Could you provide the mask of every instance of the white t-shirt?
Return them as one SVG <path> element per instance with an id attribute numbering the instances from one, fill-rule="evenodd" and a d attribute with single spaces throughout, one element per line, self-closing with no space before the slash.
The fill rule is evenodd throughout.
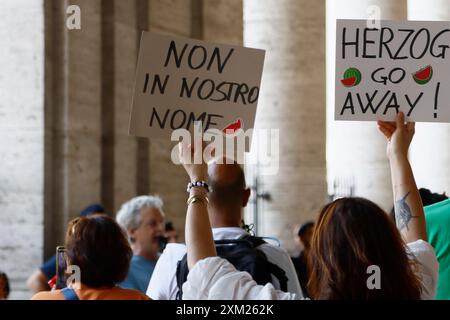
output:
<path id="1" fill-rule="evenodd" d="M 146 293 L 150 297 L 155 300 L 175 300 L 178 290 L 176 278 L 176 270 L 178 261 L 181 260 L 187 251 L 185 244 L 168 244 L 159 259 L 155 267 Z M 287 286 L 288 292 L 296 293 L 299 297 L 303 296 L 295 269 L 290 257 L 284 249 L 270 244 L 262 244 L 257 248 L 266 254 L 268 261 L 275 264 L 285 271 L 288 281 Z M 214 240 L 231 239 L 236 239 L 248 234 L 244 229 L 236 227 L 228 227 L 226 228 L 213 228 L 212 231 Z M 279 284 L 277 279 L 273 275 L 272 280 L 273 285 L 276 289 L 280 289 Z"/>
<path id="2" fill-rule="evenodd" d="M 186 281 L 183 286 L 183 299 L 190 300 L 203 300 L 207 299 L 224 300 L 290 300 L 301 299 L 301 297 L 295 294 L 283 292 L 275 289 L 272 284 L 258 285 L 248 273 L 238 271 L 226 260 L 219 257 L 210 257 L 197 262 L 190 272 Z M 436 296 L 439 265 L 433 248 L 425 241 L 419 240 L 407 245 L 410 251 L 415 257 L 419 263 L 419 268 L 418 273 L 421 278 L 423 286 L 422 299 L 432 299 Z"/>

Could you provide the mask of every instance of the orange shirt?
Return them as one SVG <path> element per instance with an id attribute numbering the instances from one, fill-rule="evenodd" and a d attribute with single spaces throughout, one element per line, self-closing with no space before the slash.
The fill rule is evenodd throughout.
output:
<path id="1" fill-rule="evenodd" d="M 80 300 L 149 300 L 150 298 L 139 291 L 131 289 L 127 289 L 121 288 L 117 286 L 111 288 L 107 287 L 97 288 L 92 288 L 85 285 L 80 285 L 80 289 L 75 289 L 76 294 Z M 34 300 L 64 300 L 64 297 L 60 290 L 56 290 L 54 291 L 46 291 L 40 292 L 34 295 L 31 299 Z"/>

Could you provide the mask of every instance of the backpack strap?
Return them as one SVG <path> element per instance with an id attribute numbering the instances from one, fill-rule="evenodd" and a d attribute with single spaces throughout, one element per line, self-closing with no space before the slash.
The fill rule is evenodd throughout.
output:
<path id="1" fill-rule="evenodd" d="M 182 300 L 183 293 L 182 290 L 182 286 L 187 279 L 187 276 L 189 272 L 187 262 L 187 254 L 185 254 L 182 259 L 177 262 L 176 277 L 178 291 L 176 295 L 176 300 Z"/>
<path id="2" fill-rule="evenodd" d="M 271 275 L 272 274 L 278 279 L 280 287 L 280 290 L 287 292 L 287 288 L 288 278 L 285 271 L 277 265 L 267 260 L 267 263 L 269 267 L 270 271 Z M 242 239 L 248 241 L 252 244 L 254 248 L 255 248 L 263 244 L 267 243 L 264 239 L 264 238 L 252 236 L 251 235 L 247 235 L 241 238 Z"/>
<path id="3" fill-rule="evenodd" d="M 255 248 L 262 244 L 266 243 L 262 238 L 249 235 L 242 236 L 244 237 L 233 239 L 228 239 L 216 240 L 214 241 L 215 245 L 236 244 L 240 244 L 244 243 L 248 244 L 251 248 Z"/>
<path id="4" fill-rule="evenodd" d="M 63 294 L 65 300 L 79 300 L 79 299 L 74 289 L 70 288 L 71 287 L 67 287 L 61 290 L 61 291 Z"/>
<path id="5" fill-rule="evenodd" d="M 267 243 L 262 237 L 259 237 L 253 236 L 249 234 L 250 235 L 246 235 L 241 238 L 243 240 L 249 241 L 252 244 L 253 248 L 256 248 L 261 245 Z"/>
<path id="6" fill-rule="evenodd" d="M 267 261 L 270 271 L 278 280 L 279 282 L 281 292 L 282 291 L 287 292 L 287 288 L 288 278 L 284 270 L 275 264 L 274 264 L 269 261 Z"/>

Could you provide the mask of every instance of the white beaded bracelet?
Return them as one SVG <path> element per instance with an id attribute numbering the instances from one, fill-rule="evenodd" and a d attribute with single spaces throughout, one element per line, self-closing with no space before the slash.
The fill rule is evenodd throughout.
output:
<path id="1" fill-rule="evenodd" d="M 210 189 L 208 185 L 205 181 L 195 181 L 193 182 L 189 182 L 187 186 L 187 192 L 190 192 L 193 187 L 198 187 L 205 188 L 209 193 L 210 191 Z"/>

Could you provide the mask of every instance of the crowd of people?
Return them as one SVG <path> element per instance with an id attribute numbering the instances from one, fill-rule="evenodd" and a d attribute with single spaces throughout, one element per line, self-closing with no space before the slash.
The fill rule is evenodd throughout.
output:
<path id="1" fill-rule="evenodd" d="M 284 248 L 270 243 L 242 228 L 242 212 L 250 196 L 242 169 L 238 164 L 225 161 L 192 164 L 190 160 L 204 150 L 180 144 L 179 156 L 189 178 L 185 232 L 185 244 L 178 243 L 178 236 L 173 224 L 165 221 L 163 202 L 158 196 L 138 196 L 123 204 L 113 220 L 100 205 L 92 205 L 83 210 L 67 227 L 64 249 L 66 262 L 65 266 L 75 266 L 80 270 L 67 268 L 63 285 L 57 281 L 60 258 L 53 256 L 26 281 L 36 300 L 52 300 L 119 299 L 123 300 L 230 299 L 423 299 L 450 299 L 450 201 L 445 195 L 435 194 L 426 189 L 418 190 L 407 155 L 414 133 L 414 123 L 405 123 L 403 114 L 399 112 L 396 122 L 378 122 L 378 127 L 387 140 L 387 158 L 390 164 L 392 185 L 395 204 L 391 214 L 385 212 L 376 204 L 364 198 L 341 198 L 324 205 L 318 214 L 316 220 L 303 223 L 296 231 L 297 242 L 304 248 L 298 256 L 290 257 Z M 0 273 L 0 299 L 8 297 L 9 287 L 6 275 Z M 374 286 L 367 285 L 373 265 L 381 273 Z"/>

